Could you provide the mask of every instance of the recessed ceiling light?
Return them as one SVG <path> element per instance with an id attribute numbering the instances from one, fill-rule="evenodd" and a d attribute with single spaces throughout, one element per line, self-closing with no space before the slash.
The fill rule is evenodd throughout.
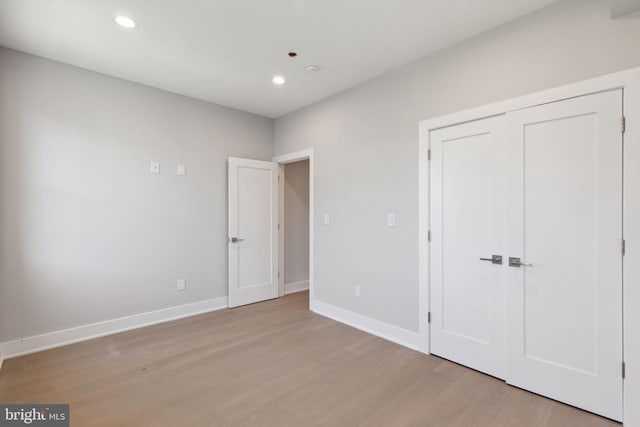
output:
<path id="1" fill-rule="evenodd" d="M 115 22 L 122 27 L 129 29 L 133 29 L 137 26 L 136 22 L 131 18 L 127 16 L 121 15 L 117 15 L 115 18 Z"/>
<path id="2" fill-rule="evenodd" d="M 285 82 L 286 81 L 285 78 L 279 75 L 273 77 L 272 82 L 277 85 L 283 85 Z"/>

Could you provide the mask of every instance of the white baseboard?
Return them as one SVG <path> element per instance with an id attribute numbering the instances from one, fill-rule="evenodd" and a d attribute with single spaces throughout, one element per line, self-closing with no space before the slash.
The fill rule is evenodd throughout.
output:
<path id="1" fill-rule="evenodd" d="M 402 328 L 361 315 L 314 299 L 311 310 L 316 313 L 361 330 L 384 339 L 417 351 L 419 350 L 420 337 L 419 333 Z"/>
<path id="2" fill-rule="evenodd" d="M 87 340 L 173 320 L 222 309 L 228 308 L 228 297 L 222 297 L 158 310 L 72 328 L 6 342 L 0 344 L 0 366 L 2 362 L 2 358 L 6 359 Z"/>
<path id="3" fill-rule="evenodd" d="M 294 282 L 286 284 L 285 285 L 285 295 L 297 292 L 304 291 L 309 289 L 309 282 L 310 281 L 306 280 L 304 281 Z"/>

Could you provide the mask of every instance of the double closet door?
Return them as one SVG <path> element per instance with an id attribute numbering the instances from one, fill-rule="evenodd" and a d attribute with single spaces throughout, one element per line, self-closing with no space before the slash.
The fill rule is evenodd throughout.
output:
<path id="1" fill-rule="evenodd" d="M 431 320 L 431 353 L 503 379 L 508 383 L 616 420 L 622 419 L 622 186 L 623 146 L 621 124 L 623 91 L 617 90 L 555 102 L 438 130 L 431 132 Z"/>

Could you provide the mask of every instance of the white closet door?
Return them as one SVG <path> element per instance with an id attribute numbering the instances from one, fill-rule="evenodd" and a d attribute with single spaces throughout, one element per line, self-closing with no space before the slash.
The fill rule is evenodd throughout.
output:
<path id="1" fill-rule="evenodd" d="M 622 417 L 622 209 L 622 90 L 569 99 L 507 114 L 508 204 L 508 255 L 531 265 L 508 266 L 507 301 L 507 381 L 514 385 L 616 420 Z"/>
<path id="2" fill-rule="evenodd" d="M 431 169 L 431 330 L 431 352 L 435 354 L 497 377 L 504 377 L 504 267 L 491 261 L 493 255 L 505 256 L 505 168 L 504 115 L 433 131 L 430 138 L 432 154 Z"/>

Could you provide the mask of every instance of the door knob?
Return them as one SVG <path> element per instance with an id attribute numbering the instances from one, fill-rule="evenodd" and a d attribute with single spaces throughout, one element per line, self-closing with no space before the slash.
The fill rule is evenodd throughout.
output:
<path id="1" fill-rule="evenodd" d="M 493 263 L 491 264 L 496 264 L 501 265 L 502 263 L 502 256 L 500 255 L 492 255 L 492 257 L 490 258 L 478 258 L 482 261 L 489 261 Z"/>
<path id="2" fill-rule="evenodd" d="M 518 257 L 509 257 L 509 266 L 513 267 L 528 266 L 532 266 L 532 264 L 530 263 L 522 262 L 520 258 Z"/>
<path id="3" fill-rule="evenodd" d="M 235 237 L 231 237 L 230 239 L 231 243 L 235 243 L 245 240 L 240 238 Z"/>

